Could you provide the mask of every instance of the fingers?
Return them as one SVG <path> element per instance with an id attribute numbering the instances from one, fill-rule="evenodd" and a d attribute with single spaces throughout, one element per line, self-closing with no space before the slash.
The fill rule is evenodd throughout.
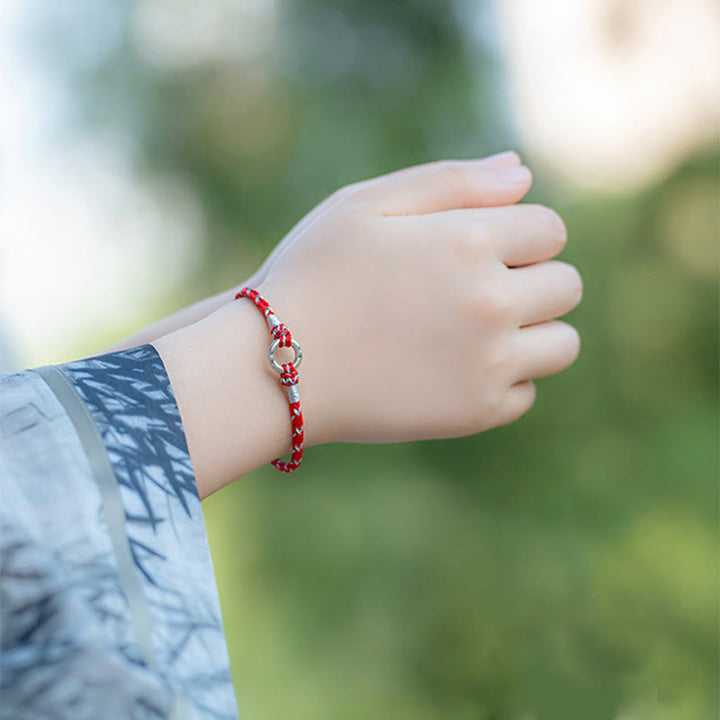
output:
<path id="1" fill-rule="evenodd" d="M 567 242 L 567 232 L 564 222 L 554 210 L 538 204 L 522 204 L 510 207 L 486 208 L 477 219 L 482 218 L 483 224 L 480 236 L 493 245 L 500 260 L 509 267 L 516 267 L 544 261 L 554 257 L 561 252 Z M 472 218 L 467 219 L 472 222 Z"/>
<path id="2" fill-rule="evenodd" d="M 422 168 L 426 168 L 430 165 L 438 166 L 444 163 L 433 163 L 404 169 L 375 179 L 357 182 L 341 188 L 328 197 L 307 214 L 280 243 L 276 246 L 261 268 L 255 276 L 259 280 L 263 280 L 271 266 L 284 251 L 290 242 L 335 207 L 352 196 L 358 194 L 364 195 L 367 199 L 382 196 L 384 191 L 376 187 L 386 182 L 391 185 L 400 185 L 402 181 Z M 518 167 L 522 164 L 519 155 L 513 151 L 506 151 L 479 160 L 467 161 L 457 161 L 461 164 L 473 163 L 487 170 Z M 386 198 L 382 198 L 382 208 L 386 207 L 385 202 Z M 412 182 L 419 182 L 418 177 Z M 410 214 L 401 212 L 396 214 Z"/>
<path id="3" fill-rule="evenodd" d="M 519 157 L 514 153 L 505 153 L 481 160 L 460 160 L 433 162 L 400 170 L 363 183 L 362 197 L 372 202 L 379 212 L 385 215 L 401 215 L 424 214 L 459 208 L 475 208 L 516 203 L 529 191 L 533 179 L 528 168 L 521 165 Z"/>
<path id="4" fill-rule="evenodd" d="M 514 151 L 505 151 L 477 160 L 484 165 L 482 166 L 491 167 L 504 167 L 519 166 L 522 164 L 520 156 Z"/>
<path id="5" fill-rule="evenodd" d="M 561 321 L 554 320 L 548 322 L 519 329 L 516 334 L 513 353 L 516 380 L 520 381 L 548 376 L 559 372 L 570 366 L 577 358 L 580 348 L 580 339 L 577 330 L 570 325 Z"/>
<path id="6" fill-rule="evenodd" d="M 519 204 L 514 206 L 450 210 L 417 217 L 397 218 L 397 222 L 416 223 L 419 232 L 429 232 L 440 241 L 447 237 L 460 239 L 479 253 L 487 250 L 509 267 L 518 267 L 548 260 L 561 252 L 567 242 L 567 232 L 563 221 L 556 212 L 542 205 L 530 204 Z"/>
<path id="7" fill-rule="evenodd" d="M 575 266 L 559 261 L 549 261 L 507 271 L 509 285 L 508 290 L 514 300 L 517 321 L 520 326 L 535 324 L 554 319 L 566 314 L 576 307 L 581 300 L 583 287 L 581 277 Z"/>
<path id="8" fill-rule="evenodd" d="M 516 267 L 544 261 L 554 257 L 562 251 L 567 241 L 567 229 L 561 217 L 553 210 L 545 206 L 534 204 L 524 204 L 513 207 L 489 209 L 490 223 L 499 257 L 508 267 Z"/>

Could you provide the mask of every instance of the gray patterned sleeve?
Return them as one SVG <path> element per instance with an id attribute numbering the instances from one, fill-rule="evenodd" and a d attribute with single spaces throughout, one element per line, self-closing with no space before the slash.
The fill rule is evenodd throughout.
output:
<path id="1" fill-rule="evenodd" d="M 199 498 L 179 413 L 162 361 L 151 345 L 0 378 L 0 513 L 1 579 L 0 718 L 235 718 L 237 714 L 217 593 Z"/>

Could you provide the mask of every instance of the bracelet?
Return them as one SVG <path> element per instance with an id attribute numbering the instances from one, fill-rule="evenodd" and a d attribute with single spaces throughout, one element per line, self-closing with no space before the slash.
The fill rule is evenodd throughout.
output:
<path id="1" fill-rule="evenodd" d="M 271 464 L 280 471 L 288 473 L 297 469 L 302 461 L 304 440 L 304 431 L 303 416 L 297 384 L 299 378 L 297 370 L 302 360 L 302 350 L 299 344 L 293 339 L 289 330 L 275 314 L 266 299 L 261 296 L 258 291 L 249 287 L 244 287 L 235 295 L 235 299 L 248 298 L 263 312 L 272 336 L 268 354 L 270 364 L 274 371 L 280 374 L 280 381 L 287 393 L 289 403 L 292 433 L 292 453 L 289 461 L 284 461 L 279 458 L 273 460 Z M 278 347 L 292 347 L 295 353 L 294 361 L 282 365 L 275 360 L 275 353 Z"/>

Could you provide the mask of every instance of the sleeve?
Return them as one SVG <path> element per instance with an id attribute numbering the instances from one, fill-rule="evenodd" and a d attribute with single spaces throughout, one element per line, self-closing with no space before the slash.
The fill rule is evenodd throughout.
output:
<path id="1" fill-rule="evenodd" d="M 0 520 L 1 580 L 0 718 L 236 718 L 237 714 L 217 591 L 199 497 L 177 405 L 160 357 L 150 345 L 0 378 Z"/>

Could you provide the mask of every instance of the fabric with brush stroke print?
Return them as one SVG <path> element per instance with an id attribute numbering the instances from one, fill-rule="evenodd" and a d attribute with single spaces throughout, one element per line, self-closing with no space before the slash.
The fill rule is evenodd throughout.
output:
<path id="1" fill-rule="evenodd" d="M 84 444 L 65 404 L 37 372 L 29 371 L 0 377 L 0 582 L 0 718 L 235 718 L 237 713 L 215 581 L 194 475 L 176 402 L 162 362 L 151 345 L 59 365 L 69 387 L 90 415 L 108 458 L 122 503 L 121 526 L 145 612 L 148 617 L 150 659 L 138 634 L 113 534 L 103 512 L 105 499 Z"/>

